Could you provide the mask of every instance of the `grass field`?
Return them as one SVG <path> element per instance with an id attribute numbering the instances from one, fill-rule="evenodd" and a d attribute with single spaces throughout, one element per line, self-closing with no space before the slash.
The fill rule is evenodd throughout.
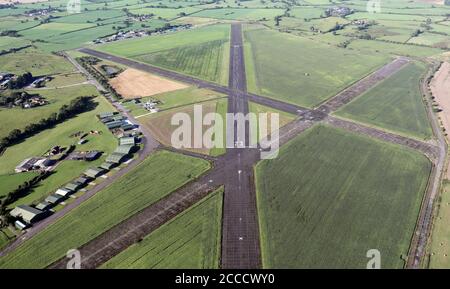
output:
<path id="1" fill-rule="evenodd" d="M 438 202 L 437 209 L 436 208 L 437 214 L 434 222 L 429 252 L 429 261 L 428 266 L 429 268 L 442 269 L 450 267 L 450 228 L 448 225 L 448 221 L 450 217 L 450 182 L 445 179 L 442 189 L 441 195 Z"/>
<path id="2" fill-rule="evenodd" d="M 224 8 L 222 9 L 209 9 L 200 11 L 196 13 L 192 14 L 192 16 L 197 17 L 201 17 L 221 19 L 232 20 L 273 20 L 275 16 L 284 14 L 282 9 L 254 9 L 248 8 L 250 9 L 238 8 Z"/>
<path id="3" fill-rule="evenodd" d="M 101 268 L 148 269 L 155 269 L 159 268 L 170 269 L 215 269 L 219 267 L 220 252 L 221 244 L 221 228 L 223 188 L 208 196 L 150 234 L 140 242 L 130 247 L 104 264 Z"/>
<path id="4" fill-rule="evenodd" d="M 287 124 L 296 118 L 296 116 L 292 114 L 274 109 L 273 108 L 258 104 L 253 102 L 249 102 L 249 112 L 251 113 L 255 113 L 258 119 L 259 119 L 259 114 L 263 113 L 267 113 L 267 128 L 269 133 L 271 130 L 271 118 L 273 114 L 278 114 L 279 120 L 279 126 L 280 128 Z M 258 140 L 264 139 L 267 135 L 268 134 L 260 135 L 258 126 L 253 129 L 258 129 Z"/>
<path id="5" fill-rule="evenodd" d="M 167 146 L 172 146 L 172 134 L 182 125 L 172 125 L 172 118 L 177 114 L 185 114 L 189 116 L 191 128 L 190 140 L 188 135 L 182 135 L 181 137 L 189 142 L 189 145 L 185 149 L 195 152 L 205 154 L 210 154 L 211 150 L 202 144 L 198 147 L 194 147 L 194 122 L 196 121 L 194 115 L 194 105 L 189 105 L 180 107 L 164 111 L 138 118 L 139 122 L 150 130 L 158 141 Z M 221 99 L 217 100 L 213 100 L 201 103 L 202 117 L 209 113 L 212 113 L 216 112 L 216 107 L 218 102 L 222 101 L 226 102 L 226 99 Z M 210 126 L 203 125 L 203 132 L 205 132 Z M 185 125 L 189 127 L 189 123 Z"/>
<path id="6" fill-rule="evenodd" d="M 161 35 L 147 37 L 110 43 L 96 47 L 96 49 L 102 51 L 113 54 L 126 57 L 135 57 L 139 55 L 143 55 L 152 53 L 190 45 L 196 45 L 212 41 L 219 40 L 228 39 L 230 27 L 229 25 L 215 25 L 211 26 L 207 26 L 199 28 Z"/>
<path id="7" fill-rule="evenodd" d="M 226 85 L 228 82 L 229 42 L 226 40 L 216 40 L 197 45 L 185 46 L 174 48 L 172 49 L 134 57 L 137 60 L 183 73 L 199 78 L 219 83 Z"/>
<path id="8" fill-rule="evenodd" d="M 0 175 L 0 199 L 5 196 L 10 192 L 17 188 L 18 186 L 23 184 L 25 182 L 30 180 L 34 177 L 38 175 L 38 173 L 32 172 L 28 172 L 26 173 L 16 174 L 12 174 Z"/>
<path id="9" fill-rule="evenodd" d="M 251 45 L 251 49 L 245 49 L 245 58 L 252 58 L 253 66 L 246 66 L 247 73 L 248 89 L 253 92 L 259 93 L 288 102 L 304 106 L 311 107 L 316 105 L 332 96 L 342 89 L 366 75 L 389 60 L 387 56 L 375 56 L 352 52 L 348 50 L 335 48 L 304 38 L 265 29 L 254 29 L 244 31 L 245 38 Z"/>
<path id="10" fill-rule="evenodd" d="M 98 50 L 126 57 L 186 74 L 199 78 L 220 83 L 225 85 L 228 83 L 229 41 L 229 25 L 214 25 L 163 35 L 142 38 L 108 44 L 97 47 Z"/>
<path id="11" fill-rule="evenodd" d="M 0 127 L 0 138 L 7 136 L 12 129 L 22 129 L 31 123 L 37 122 L 43 118 L 50 116 L 50 114 L 58 111 L 62 105 L 67 104 L 72 100 L 79 96 L 84 96 L 97 95 L 98 93 L 94 86 L 88 85 L 81 85 L 81 86 L 61 88 L 62 89 L 36 90 L 29 90 L 29 94 L 37 93 L 46 98 L 49 103 L 47 105 L 30 109 L 14 108 L 0 108 L 0 121 L 2 124 Z M 51 85 L 50 81 L 49 85 Z"/>
<path id="12" fill-rule="evenodd" d="M 392 76 L 357 98 L 337 112 L 337 115 L 373 125 L 399 133 L 423 139 L 429 139 L 432 135 L 432 131 L 430 126 L 420 90 L 419 80 L 424 75 L 426 68 L 424 64 L 418 62 L 409 64 Z"/>
<path id="13" fill-rule="evenodd" d="M 210 164 L 206 161 L 165 151 L 161 151 L 152 155 L 132 171 L 105 189 L 94 196 L 34 237 L 27 241 L 14 251 L 0 259 L 0 268 L 43 268 L 66 254 L 68 249 L 77 248 L 123 220 L 160 199 L 192 179 L 209 169 Z"/>
<path id="14" fill-rule="evenodd" d="M 261 232 L 263 267 L 269 268 L 366 268 L 367 261 L 366 252 L 370 249 L 378 249 L 381 253 L 381 268 L 401 268 L 405 264 L 401 257 L 407 254 L 421 202 L 431 168 L 431 163 L 422 155 L 417 152 L 395 145 L 373 140 L 363 136 L 325 126 L 316 126 L 294 139 L 281 149 L 277 159 L 261 161 L 256 167 L 257 198 Z"/>
<path id="15" fill-rule="evenodd" d="M 31 72 L 35 76 L 63 73 L 73 72 L 74 70 L 73 66 L 63 58 L 58 56 L 46 53 L 33 49 L 27 49 L 19 52 L 0 56 L 0 66 L 2 72 L 8 72 L 16 74 L 22 74 L 27 72 Z"/>

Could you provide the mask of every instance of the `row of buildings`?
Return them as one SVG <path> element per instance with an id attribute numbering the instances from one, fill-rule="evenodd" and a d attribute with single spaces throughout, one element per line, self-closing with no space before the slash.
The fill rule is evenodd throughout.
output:
<path id="1" fill-rule="evenodd" d="M 61 203 L 75 193 L 81 190 L 96 179 L 109 172 L 110 170 L 131 158 L 133 153 L 137 148 L 137 143 L 139 140 L 132 131 L 125 136 L 118 138 L 118 146 L 113 153 L 107 156 L 105 160 L 100 166 L 92 167 L 83 172 L 79 177 L 59 188 L 55 192 L 48 196 L 42 201 L 36 205 L 32 206 L 26 205 L 20 205 L 14 208 L 9 214 L 16 219 L 15 224 L 17 228 L 22 230 L 39 221 L 49 216 L 53 212 L 52 208 Z M 98 115 L 99 120 L 107 126 L 111 130 L 119 128 L 129 131 L 135 127 L 127 119 L 116 112 L 111 112 Z M 76 152 L 72 153 L 72 157 L 85 160 L 93 160 L 99 157 L 101 152 L 93 151 L 87 152 Z M 19 166 L 24 169 L 29 165 L 36 164 L 35 159 L 25 161 Z"/>

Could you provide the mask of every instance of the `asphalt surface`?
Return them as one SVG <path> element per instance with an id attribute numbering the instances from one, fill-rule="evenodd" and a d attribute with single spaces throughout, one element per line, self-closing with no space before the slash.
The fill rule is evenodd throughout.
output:
<path id="1" fill-rule="evenodd" d="M 222 227 L 222 244 L 221 267 L 225 269 L 255 269 L 261 267 L 258 220 L 256 206 L 256 196 L 253 179 L 253 163 L 248 163 L 242 159 L 249 145 L 249 124 L 247 120 L 244 126 L 235 121 L 232 125 L 227 126 L 227 139 L 232 136 L 236 148 L 229 149 L 225 158 L 230 168 L 226 170 L 224 181 L 225 188 Z M 229 81 L 229 87 L 232 91 L 229 95 L 228 112 L 235 115 L 240 113 L 247 116 L 249 110 L 246 95 L 246 78 L 241 24 L 231 24 Z M 238 133 L 243 129 L 245 133 Z M 225 164 L 218 164 L 219 168 Z"/>

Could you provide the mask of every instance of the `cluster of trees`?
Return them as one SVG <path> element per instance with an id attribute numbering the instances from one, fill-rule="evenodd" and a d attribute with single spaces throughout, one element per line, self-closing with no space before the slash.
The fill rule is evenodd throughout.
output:
<path id="1" fill-rule="evenodd" d="M 0 52 L 0 56 L 3 55 L 9 54 L 10 53 L 14 53 L 27 48 L 32 47 L 32 45 L 24 45 L 26 46 L 12 48 L 7 50 L 1 50 Z"/>
<path id="2" fill-rule="evenodd" d="M 98 82 L 106 89 L 117 99 L 123 98 L 122 97 L 119 93 L 116 92 L 116 91 L 109 83 L 107 78 L 91 66 L 94 65 L 100 61 L 99 59 L 91 56 L 85 56 L 83 57 L 76 58 L 76 59 L 91 75 L 95 77 Z"/>
<path id="3" fill-rule="evenodd" d="M 22 102 L 24 102 L 32 98 L 36 97 L 40 97 L 40 95 L 38 94 L 30 94 L 26 92 L 19 92 L 15 91 L 8 94 L 0 94 L 0 106 L 6 107 L 10 107 L 14 105 L 17 101 Z"/>
<path id="4" fill-rule="evenodd" d="M 8 147 L 21 141 L 33 135 L 51 127 L 64 121 L 80 113 L 93 109 L 96 105 L 93 100 L 94 96 L 80 96 L 73 100 L 67 105 L 62 106 L 57 113 L 52 113 L 49 117 L 41 119 L 38 123 L 32 123 L 28 125 L 22 130 L 18 129 L 14 129 L 5 137 L 0 140 L 0 152 L 4 151 Z"/>
<path id="5" fill-rule="evenodd" d="M 24 87 L 33 81 L 34 79 L 33 75 L 29 72 L 27 72 L 22 75 L 19 75 L 16 79 L 12 79 L 8 84 L 8 88 L 11 89 L 20 89 Z"/>
<path id="6" fill-rule="evenodd" d="M 15 30 L 5 30 L 0 32 L 0 36 L 19 37 L 22 36 Z"/>

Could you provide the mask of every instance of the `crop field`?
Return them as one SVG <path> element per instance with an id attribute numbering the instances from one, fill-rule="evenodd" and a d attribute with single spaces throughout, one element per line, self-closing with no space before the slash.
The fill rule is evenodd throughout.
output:
<path id="1" fill-rule="evenodd" d="M 450 35 L 446 35 L 427 33 L 423 33 L 425 34 L 422 34 L 417 37 L 411 38 L 408 42 L 408 43 L 412 43 L 426 45 L 439 48 L 450 48 Z"/>
<path id="2" fill-rule="evenodd" d="M 431 163 L 420 153 L 395 145 L 373 140 L 363 136 L 325 126 L 316 126 L 294 139 L 281 149 L 277 159 L 261 161 L 256 168 L 257 197 L 260 220 L 263 266 L 269 268 L 366 268 L 366 251 L 375 248 L 381 252 L 382 268 L 401 268 L 409 248 L 421 202 L 431 168 Z"/>
<path id="3" fill-rule="evenodd" d="M 87 242 L 118 223 L 142 209 L 154 203 L 176 189 L 209 169 L 210 164 L 206 161 L 165 151 L 161 151 L 152 155 L 132 171 L 104 190 L 98 193 L 34 237 L 22 244 L 19 248 L 0 259 L 0 268 L 43 268 L 65 255 L 68 249 L 78 247 Z"/>
<path id="4" fill-rule="evenodd" d="M 196 45 L 178 47 L 172 49 L 134 57 L 137 60 L 193 76 L 199 78 L 223 84 L 227 84 L 228 80 L 228 66 L 229 42 L 226 40 L 217 40 Z"/>
<path id="5" fill-rule="evenodd" d="M 146 269 L 155 269 L 159 268 L 172 269 L 214 269 L 219 268 L 219 264 L 221 243 L 221 229 L 223 189 L 220 189 L 202 200 L 153 232 L 140 242 L 130 247 L 104 264 L 101 268 Z"/>
<path id="6" fill-rule="evenodd" d="M 135 39 L 110 43 L 98 46 L 96 49 L 108 53 L 131 58 L 141 55 L 149 54 L 155 52 L 167 50 L 183 46 L 196 45 L 207 42 L 218 40 L 229 39 L 230 28 L 229 25 L 215 25 L 211 26 L 207 26 L 195 29 L 187 30 L 178 32 Z"/>
<path id="7" fill-rule="evenodd" d="M 134 40 L 120 42 L 99 46 L 97 49 L 110 53 L 132 58 L 139 61 L 179 72 L 199 78 L 220 83 L 226 85 L 228 82 L 229 42 L 229 25 L 214 25 L 165 35 L 155 36 Z"/>
<path id="8" fill-rule="evenodd" d="M 428 267 L 431 268 L 440 269 L 449 268 L 450 264 L 450 228 L 448 225 L 448 220 L 450 217 L 450 184 L 447 179 L 442 186 L 442 191 L 440 197 L 438 201 L 437 209 L 437 213 L 434 221 L 431 242 L 429 250 L 429 263 Z"/>
<path id="9" fill-rule="evenodd" d="M 28 90 L 29 94 L 38 93 L 49 101 L 47 105 L 30 109 L 14 108 L 0 108 L 0 120 L 2 124 L 0 127 L 0 138 L 6 137 L 13 128 L 22 129 L 31 123 L 37 122 L 43 118 L 49 117 L 53 113 L 57 112 L 62 105 L 67 104 L 72 100 L 79 96 L 85 96 L 96 95 L 98 94 L 95 88 L 90 85 L 82 85 L 74 87 L 69 87 L 58 89 L 32 90 Z"/>
<path id="10" fill-rule="evenodd" d="M 420 90 L 419 83 L 426 70 L 425 64 L 419 63 L 411 63 L 396 73 L 345 106 L 336 114 L 340 116 L 376 126 L 399 133 L 410 136 L 423 139 L 431 139 L 432 133 Z"/>
<path id="11" fill-rule="evenodd" d="M 330 49 L 330 47 L 308 39 L 279 33 L 264 29 L 245 30 L 245 39 L 251 44 L 251 49 L 246 49 L 246 58 L 252 58 L 253 66 L 247 66 L 248 89 L 253 92 L 259 93 L 288 102 L 304 106 L 311 107 L 316 105 L 334 95 L 342 89 L 366 75 L 388 61 L 388 57 L 361 54 L 342 49 Z M 322 61 L 317 62 L 318 56 Z"/>
<path id="12" fill-rule="evenodd" d="M 386 54 L 398 55 L 418 57 L 425 57 L 437 55 L 443 52 L 441 49 L 429 47 L 416 46 L 378 41 L 362 40 L 353 40 L 348 47 L 357 50 L 363 51 L 367 53 L 371 52 L 372 53 L 381 54 L 385 55 Z"/>
<path id="13" fill-rule="evenodd" d="M 199 17 L 214 18 L 218 19 L 235 20 L 272 20 L 275 16 L 284 14 L 282 9 L 254 9 L 232 8 L 224 8 L 222 9 L 211 9 L 203 10 L 199 12 L 193 14 L 190 16 Z"/>

